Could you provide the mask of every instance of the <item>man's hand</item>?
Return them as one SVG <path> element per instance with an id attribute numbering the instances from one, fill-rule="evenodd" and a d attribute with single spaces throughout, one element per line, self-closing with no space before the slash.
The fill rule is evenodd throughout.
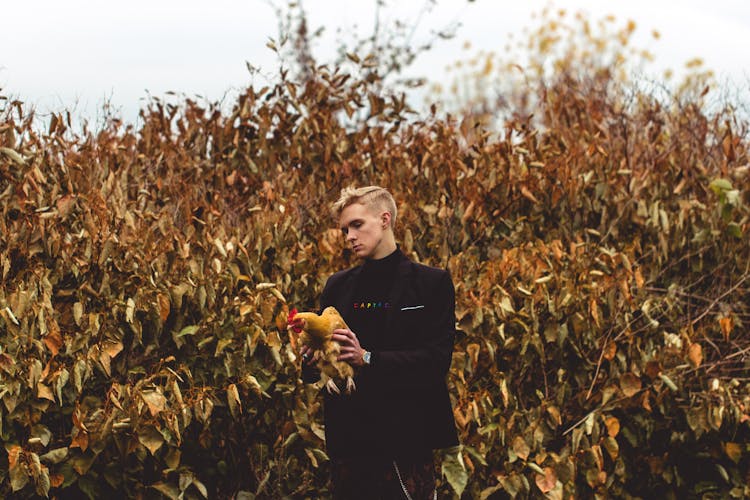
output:
<path id="1" fill-rule="evenodd" d="M 361 367 L 365 365 L 363 358 L 365 350 L 361 346 L 355 333 L 348 329 L 335 329 L 332 338 L 341 345 L 340 355 L 338 356 L 337 360 L 346 362 L 355 367 Z"/>
<path id="2" fill-rule="evenodd" d="M 303 366 L 306 367 L 314 363 L 317 359 L 317 353 L 313 349 L 306 345 L 302 345 L 300 349 L 300 353 L 302 360 Z"/>

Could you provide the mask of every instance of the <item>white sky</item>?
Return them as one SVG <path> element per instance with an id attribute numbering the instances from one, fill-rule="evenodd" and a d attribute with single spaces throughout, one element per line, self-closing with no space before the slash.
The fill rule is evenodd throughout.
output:
<path id="1" fill-rule="evenodd" d="M 81 116 L 96 120 L 103 102 L 107 99 L 125 120 L 134 121 L 147 93 L 159 97 L 169 90 L 217 100 L 248 85 L 251 81 L 245 62 L 258 66 L 267 74 L 274 74 L 276 57 L 266 46 L 268 39 L 277 37 L 277 21 L 268 0 L 130 0 L 116 3 L 99 0 L 5 0 L 0 3 L 0 87 L 3 95 L 15 97 L 35 106 L 40 113 L 68 109 Z M 728 79 L 746 90 L 750 87 L 750 0 L 558 0 L 552 3 L 542 0 L 437 0 L 437 6 L 422 19 L 416 41 L 427 40 L 430 30 L 438 29 L 457 19 L 462 25 L 453 41 L 443 41 L 417 61 L 409 74 L 422 75 L 433 81 L 445 81 L 447 63 L 474 55 L 480 50 L 502 52 L 510 32 L 519 41 L 522 28 L 536 25 L 530 14 L 550 5 L 573 12 L 581 10 L 590 14 L 592 22 L 610 13 L 622 22 L 632 18 L 637 24 L 635 46 L 647 48 L 656 55 L 655 67 L 679 70 L 687 60 L 700 56 L 721 80 Z M 316 49 L 321 56 L 331 53 L 338 26 L 371 33 L 375 0 L 303 0 L 313 29 L 325 25 L 327 34 Z M 421 0 L 386 0 L 385 16 L 415 19 L 425 2 Z M 659 40 L 649 38 L 654 28 L 662 34 Z M 467 40 L 473 47 L 468 51 L 461 48 Z"/>

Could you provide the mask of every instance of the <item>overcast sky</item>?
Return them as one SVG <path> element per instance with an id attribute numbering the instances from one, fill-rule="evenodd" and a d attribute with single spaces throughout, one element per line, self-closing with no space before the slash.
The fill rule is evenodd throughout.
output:
<path id="1" fill-rule="evenodd" d="M 246 60 L 271 75 L 276 67 L 276 57 L 265 45 L 278 34 L 274 11 L 268 0 L 129 0 L 121 3 L 98 0 L 5 0 L 0 11 L 0 87 L 3 95 L 16 97 L 36 106 L 40 113 L 71 108 L 77 115 L 95 119 L 104 100 L 108 100 L 126 120 L 134 121 L 146 95 L 159 96 L 170 90 L 217 100 L 250 84 Z M 422 18 L 416 41 L 426 40 L 431 30 L 443 27 L 455 20 L 462 23 L 454 40 L 442 42 L 416 62 L 410 73 L 421 74 L 436 82 L 446 79 L 446 64 L 482 50 L 501 52 L 511 32 L 520 39 L 522 28 L 535 25 L 531 15 L 546 6 L 590 13 L 592 21 L 610 13 L 622 21 L 633 19 L 637 24 L 635 44 L 656 54 L 656 67 L 680 70 L 688 60 L 699 56 L 722 80 L 729 79 L 746 89 L 750 86 L 750 0 L 559 0 L 551 3 L 545 0 L 439 0 L 433 10 Z M 323 57 L 332 53 L 338 27 L 371 33 L 375 0 L 304 0 L 312 28 L 325 26 L 327 34 L 315 49 Z M 386 0 L 385 16 L 415 19 L 425 2 L 421 0 Z M 661 33 L 659 41 L 649 37 L 653 29 Z M 468 40 L 472 50 L 461 49 Z"/>

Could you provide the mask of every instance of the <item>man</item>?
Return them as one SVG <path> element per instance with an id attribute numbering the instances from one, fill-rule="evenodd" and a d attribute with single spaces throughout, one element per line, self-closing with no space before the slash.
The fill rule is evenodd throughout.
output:
<path id="1" fill-rule="evenodd" d="M 435 494 L 433 450 L 458 445 L 458 440 L 445 378 L 451 362 L 455 332 L 455 291 L 448 271 L 413 263 L 397 248 L 393 230 L 396 219 L 396 207 L 392 195 L 382 187 L 370 186 L 357 189 L 345 188 L 331 209 L 352 251 L 363 260 L 362 265 L 336 273 L 329 278 L 320 299 L 320 307 L 335 306 L 351 329 L 334 330 L 334 339 L 342 345 L 339 359 L 348 362 L 355 370 L 356 391 L 348 395 L 325 394 L 324 415 L 327 448 L 331 461 L 334 499 L 386 498 L 433 498 Z M 314 382 L 318 377 L 309 348 L 301 347 L 304 381 Z"/>

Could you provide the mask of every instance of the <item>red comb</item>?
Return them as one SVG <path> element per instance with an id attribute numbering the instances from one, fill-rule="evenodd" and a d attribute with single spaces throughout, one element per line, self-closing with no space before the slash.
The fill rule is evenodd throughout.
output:
<path id="1" fill-rule="evenodd" d="M 298 311 L 296 308 L 294 308 L 290 310 L 288 314 L 288 320 L 287 318 L 288 324 L 292 324 L 294 321 L 294 317 L 297 315 Z"/>
<path id="2" fill-rule="evenodd" d="M 289 311 L 287 323 L 295 333 L 300 333 L 303 329 L 300 323 L 300 320 L 294 320 L 298 312 L 296 308 Z"/>

